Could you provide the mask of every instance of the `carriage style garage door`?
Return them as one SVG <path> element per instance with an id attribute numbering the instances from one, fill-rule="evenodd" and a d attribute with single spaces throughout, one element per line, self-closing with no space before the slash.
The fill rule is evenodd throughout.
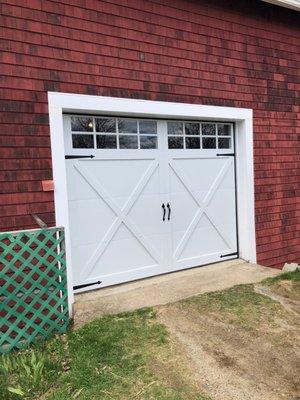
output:
<path id="1" fill-rule="evenodd" d="M 65 115 L 64 122 L 68 198 L 74 285 L 95 289 L 100 280 L 100 287 L 237 257 L 235 180 L 233 123 L 193 121 L 168 121 L 114 117 Z"/>

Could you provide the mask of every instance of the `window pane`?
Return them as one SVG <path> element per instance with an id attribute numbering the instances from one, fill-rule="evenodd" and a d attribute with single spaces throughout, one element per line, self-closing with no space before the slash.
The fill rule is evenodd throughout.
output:
<path id="1" fill-rule="evenodd" d="M 151 136 L 141 136 L 140 139 L 140 148 L 143 149 L 156 149 L 157 147 L 157 137 Z"/>
<path id="2" fill-rule="evenodd" d="M 231 143 L 231 139 L 229 138 L 219 138 L 218 141 L 218 148 L 221 149 L 226 149 L 231 148 L 230 141 Z"/>
<path id="3" fill-rule="evenodd" d="M 200 133 L 200 124 L 196 123 L 185 123 L 185 134 L 188 135 L 199 135 Z"/>
<path id="4" fill-rule="evenodd" d="M 140 134 L 156 134 L 157 132 L 157 126 L 156 121 L 139 121 L 139 130 Z"/>
<path id="5" fill-rule="evenodd" d="M 137 133 L 137 121 L 135 120 L 119 119 L 118 122 L 118 129 L 120 133 Z"/>
<path id="6" fill-rule="evenodd" d="M 73 134 L 72 137 L 72 147 L 75 148 L 94 148 L 94 142 L 93 135 L 87 134 Z"/>
<path id="7" fill-rule="evenodd" d="M 183 133 L 183 123 L 179 122 L 167 122 L 168 134 L 171 135 L 182 135 Z"/>
<path id="8" fill-rule="evenodd" d="M 114 119 L 100 118 L 96 118 L 96 131 L 99 132 L 108 132 L 113 133 L 111 132 L 116 132 L 116 120 Z"/>
<path id="9" fill-rule="evenodd" d="M 216 125 L 214 124 L 202 124 L 202 134 L 205 135 L 216 135 Z"/>
<path id="10" fill-rule="evenodd" d="M 215 149 L 216 147 L 216 139 L 214 138 L 202 138 L 202 148 L 205 149 Z"/>
<path id="11" fill-rule="evenodd" d="M 186 142 L 186 148 L 189 149 L 199 149 L 200 147 L 200 138 L 194 137 L 187 137 L 185 138 Z"/>
<path id="12" fill-rule="evenodd" d="M 90 117 L 71 117 L 71 130 L 74 131 L 83 131 L 92 132 L 93 130 L 93 119 Z"/>
<path id="13" fill-rule="evenodd" d="M 125 136 L 119 136 L 119 144 L 121 149 L 137 149 L 138 147 L 138 140 L 137 136 L 129 136 L 123 135 Z"/>
<path id="14" fill-rule="evenodd" d="M 183 137 L 168 137 L 168 148 L 171 149 L 182 149 L 183 147 Z"/>
<path id="15" fill-rule="evenodd" d="M 218 124 L 218 135 L 225 136 L 230 136 L 231 132 L 231 126 L 227 124 Z"/>
<path id="16" fill-rule="evenodd" d="M 98 135 L 96 136 L 97 148 L 104 148 L 113 149 L 117 148 L 117 139 L 116 135 Z"/>

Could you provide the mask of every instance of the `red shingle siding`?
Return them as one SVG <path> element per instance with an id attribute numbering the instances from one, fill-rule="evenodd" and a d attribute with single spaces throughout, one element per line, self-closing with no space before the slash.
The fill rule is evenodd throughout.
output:
<path id="1" fill-rule="evenodd" d="M 300 194 L 299 45 L 299 13 L 254 0 L 235 2 L 227 0 L 199 1 L 175 0 L 118 0 L 71 0 L 60 1 L 40 0 L 1 0 L 0 58 L 1 66 L 0 89 L 1 129 L 0 143 L 1 149 L 0 173 L 1 189 L 0 202 L 1 210 L 0 231 L 35 227 L 30 213 L 36 213 L 50 225 L 54 223 L 53 193 L 42 191 L 41 181 L 52 177 L 47 104 L 47 91 L 54 91 L 243 107 L 254 108 L 254 137 L 256 224 L 258 261 L 265 265 L 281 267 L 284 262 L 300 261 Z"/>

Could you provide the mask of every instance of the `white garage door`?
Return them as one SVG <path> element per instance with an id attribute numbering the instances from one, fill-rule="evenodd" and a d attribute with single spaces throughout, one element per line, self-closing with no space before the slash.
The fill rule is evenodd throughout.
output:
<path id="1" fill-rule="evenodd" d="M 167 121 L 93 116 L 64 116 L 64 125 L 70 230 L 71 236 L 73 277 L 76 288 L 97 288 L 145 277 L 237 257 L 234 151 L 233 124 L 189 121 Z"/>

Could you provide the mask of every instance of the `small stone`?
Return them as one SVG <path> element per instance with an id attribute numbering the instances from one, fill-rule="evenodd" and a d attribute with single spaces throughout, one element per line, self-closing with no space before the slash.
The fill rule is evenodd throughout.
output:
<path id="1" fill-rule="evenodd" d="M 285 263 L 285 264 L 282 270 L 284 272 L 293 272 L 297 270 L 298 269 L 300 269 L 300 265 L 296 263 Z"/>

